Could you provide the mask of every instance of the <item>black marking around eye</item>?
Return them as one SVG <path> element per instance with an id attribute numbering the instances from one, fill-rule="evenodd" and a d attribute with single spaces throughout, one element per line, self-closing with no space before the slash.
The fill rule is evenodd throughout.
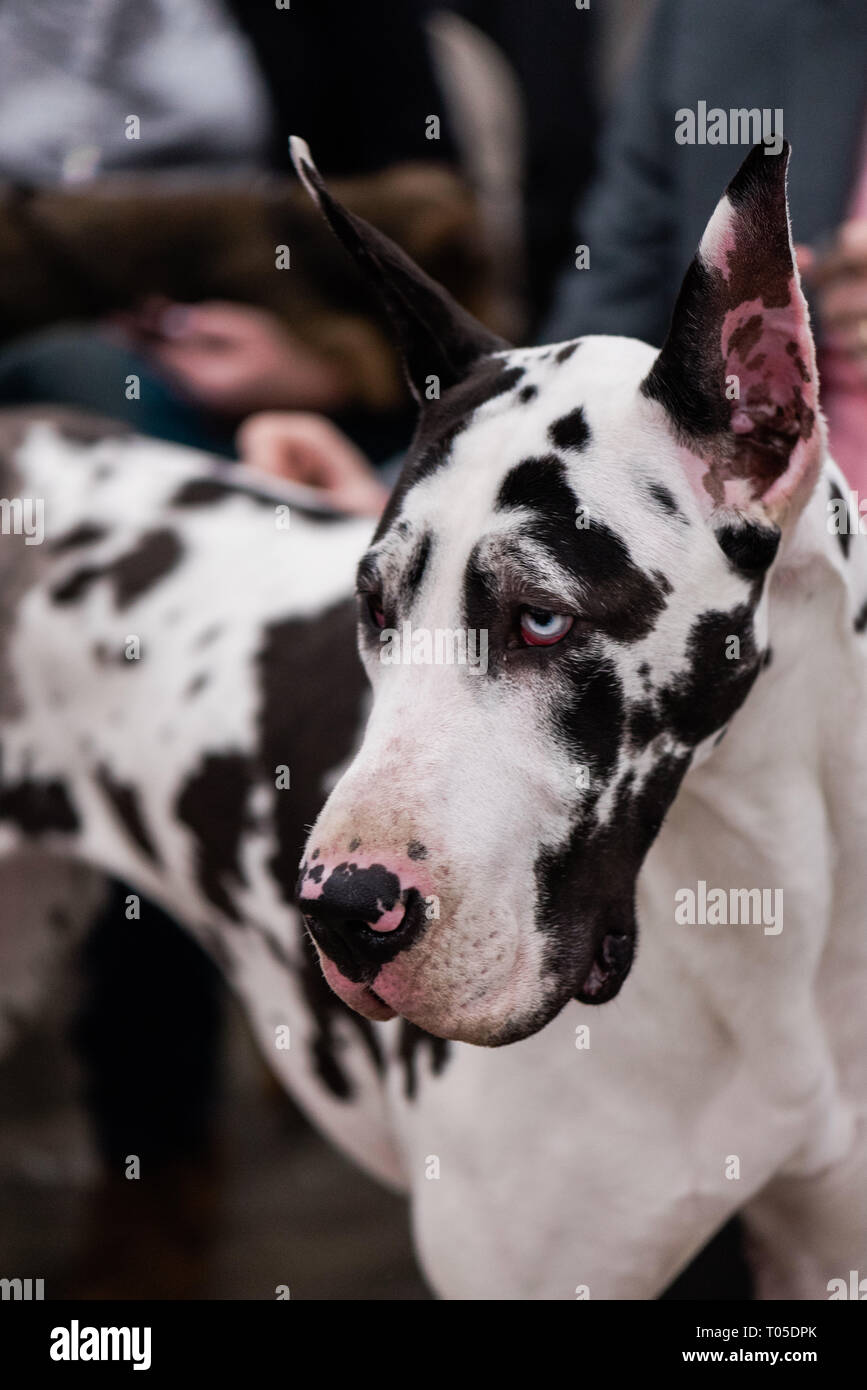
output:
<path id="1" fill-rule="evenodd" d="M 356 583 L 359 589 L 366 588 L 377 589 L 382 581 L 377 560 L 372 554 L 368 553 L 361 557 L 356 573 Z"/>
<path id="2" fill-rule="evenodd" d="M 578 406 L 568 414 L 553 422 L 549 428 L 549 437 L 552 443 L 558 448 L 566 450 L 580 451 L 586 448 L 590 440 L 590 430 L 582 407 Z"/>
<path id="3" fill-rule="evenodd" d="M 432 538 L 429 532 L 426 532 L 418 544 L 411 558 L 403 583 L 408 594 L 413 595 L 419 587 L 426 571 L 432 547 Z"/>
<path id="4" fill-rule="evenodd" d="M 582 617 L 598 629 L 626 643 L 639 640 L 651 632 L 666 604 L 666 595 L 672 590 L 668 580 L 661 574 L 650 576 L 635 565 L 623 540 L 602 522 L 592 518 L 586 526 L 578 526 L 579 501 L 568 484 L 564 462 L 553 454 L 519 463 L 504 479 L 496 504 L 500 510 L 519 508 L 530 513 L 523 530 L 527 536 L 550 552 L 559 564 L 580 585 Z M 483 598 L 478 557 L 475 551 L 465 584 L 469 612 L 470 591 L 477 602 Z"/>
<path id="5" fill-rule="evenodd" d="M 52 598 L 58 604 L 72 603 L 86 597 L 94 584 L 104 579 L 113 584 L 115 605 L 119 610 L 127 607 L 174 569 L 181 559 L 183 548 L 175 532 L 166 528 L 159 528 L 144 533 L 129 552 L 106 564 L 86 566 L 76 571 L 52 591 Z"/>
<path id="6" fill-rule="evenodd" d="M 155 863 L 159 863 L 159 855 L 145 823 L 137 791 L 134 786 L 116 781 L 105 766 L 98 768 L 96 782 L 105 796 L 114 814 L 130 837 L 146 857 Z"/>
<path id="7" fill-rule="evenodd" d="M 838 530 L 835 534 L 844 558 L 848 560 L 851 538 L 849 528 L 849 512 L 845 496 L 833 478 L 829 482 L 829 492 L 832 503 L 844 503 L 843 510 L 848 522 L 845 530 Z"/>

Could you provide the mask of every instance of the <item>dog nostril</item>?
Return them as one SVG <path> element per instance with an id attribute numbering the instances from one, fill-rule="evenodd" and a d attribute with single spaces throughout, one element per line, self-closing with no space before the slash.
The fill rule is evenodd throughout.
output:
<path id="1" fill-rule="evenodd" d="M 359 918 L 357 919 L 345 919 L 340 925 L 347 931 L 351 932 L 363 928 L 378 935 L 387 935 L 387 931 L 380 931 L 375 923 Z"/>

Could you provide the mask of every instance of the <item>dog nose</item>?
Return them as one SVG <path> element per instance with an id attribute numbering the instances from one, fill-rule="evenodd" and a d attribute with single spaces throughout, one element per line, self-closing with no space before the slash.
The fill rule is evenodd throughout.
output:
<path id="1" fill-rule="evenodd" d="M 331 863 L 320 860 L 302 865 L 297 888 L 298 903 L 315 942 L 350 980 L 371 979 L 379 967 L 411 943 L 424 920 L 423 899 L 415 886 L 402 887 L 400 875 L 380 862 L 363 867 L 355 862 Z"/>
<path id="2" fill-rule="evenodd" d="M 362 925 L 383 934 L 398 928 L 405 913 L 405 907 L 402 901 L 399 876 L 380 863 L 362 868 L 351 862 L 330 867 L 322 864 L 322 873 L 318 875 L 316 865 L 301 880 L 299 898 L 303 912 L 318 921 L 325 921 L 351 929 L 356 925 Z M 321 892 L 315 895 L 310 893 L 315 874 L 321 886 Z"/>

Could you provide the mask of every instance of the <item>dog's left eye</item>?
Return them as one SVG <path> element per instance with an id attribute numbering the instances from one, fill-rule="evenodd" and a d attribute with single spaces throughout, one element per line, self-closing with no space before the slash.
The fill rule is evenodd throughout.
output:
<path id="1" fill-rule="evenodd" d="M 544 610 L 524 608 L 520 614 L 520 631 L 525 644 L 537 646 L 552 646 L 563 639 L 573 626 L 573 617 Z"/>

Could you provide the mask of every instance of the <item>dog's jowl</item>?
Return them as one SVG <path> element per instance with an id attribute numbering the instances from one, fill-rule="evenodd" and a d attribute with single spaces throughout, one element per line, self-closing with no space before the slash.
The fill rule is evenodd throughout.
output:
<path id="1" fill-rule="evenodd" d="M 331 198 L 300 140 L 295 165 L 336 232 L 382 294 L 420 411 L 415 438 L 379 529 L 307 512 L 294 494 L 240 481 L 201 455 L 62 422 L 7 417 L 0 494 L 44 499 L 44 543 L 3 537 L 0 835 L 6 904 L 28 883 L 27 936 L 40 960 L 51 946 L 49 874 L 33 880 L 41 856 L 66 856 L 126 877 L 170 907 L 215 955 L 241 994 L 268 1059 L 318 1123 L 369 1169 L 409 1190 L 420 1259 L 435 1290 L 453 1298 L 654 1298 L 731 1213 L 744 1213 L 762 1296 L 824 1298 L 829 1281 L 867 1263 L 865 1073 L 867 739 L 865 723 L 867 563 L 862 537 L 833 535 L 827 506 L 846 486 L 827 453 L 808 315 L 793 257 L 784 188 L 788 153 L 752 152 L 721 199 L 685 278 L 663 349 L 605 336 L 519 351 L 486 332 L 390 242 Z M 1 1005 L 17 1015 L 33 994 L 33 965 L 13 908 L 3 913 Z M 721 889 L 726 915 L 689 915 L 678 909 L 699 884 Z M 752 903 L 774 903 L 773 932 L 746 916 Z M 292 527 L 274 524 L 288 500 Z"/>

